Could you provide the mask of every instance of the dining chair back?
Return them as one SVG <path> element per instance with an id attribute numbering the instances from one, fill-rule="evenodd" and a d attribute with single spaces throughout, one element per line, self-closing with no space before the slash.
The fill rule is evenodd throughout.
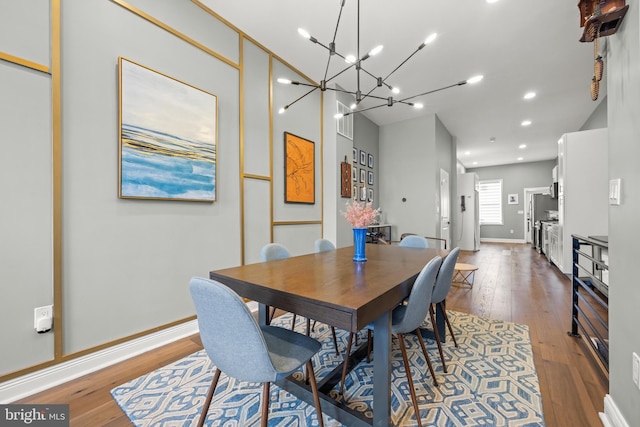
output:
<path id="1" fill-rule="evenodd" d="M 452 327 L 446 311 L 444 302 L 451 288 L 455 266 L 460 252 L 460 248 L 453 248 L 443 261 L 439 271 L 431 298 L 431 303 L 429 309 L 429 315 L 433 326 L 433 330 L 444 372 L 448 372 L 440 338 L 440 334 L 436 326 L 434 305 L 439 306 L 455 346 L 458 347 Z"/>
<path id="2" fill-rule="evenodd" d="M 447 255 L 443 261 L 438 274 L 432 297 L 432 303 L 439 303 L 445 300 L 450 290 L 452 283 L 455 265 L 459 256 L 460 249 L 456 247 Z"/>
<path id="3" fill-rule="evenodd" d="M 216 368 L 214 376 L 199 422 L 199 426 L 203 425 L 221 372 L 240 381 L 264 383 L 263 390 L 262 426 L 267 426 L 270 383 L 287 376 L 305 364 L 310 377 L 319 421 L 322 426 L 322 417 L 311 359 L 320 349 L 321 344 L 316 340 L 293 331 L 273 326 L 259 326 L 241 297 L 231 289 L 219 282 L 195 276 L 190 282 L 190 291 L 196 311 L 200 335 L 204 349 Z"/>
<path id="4" fill-rule="evenodd" d="M 428 239 L 422 236 L 414 235 L 408 235 L 400 241 L 399 246 L 403 247 L 424 248 L 428 248 L 430 247 Z"/>
<path id="5" fill-rule="evenodd" d="M 335 245 L 330 241 L 326 239 L 317 239 L 314 243 L 314 249 L 316 253 L 334 250 L 336 249 Z"/>
<path id="6" fill-rule="evenodd" d="M 392 323 L 392 333 L 397 334 L 405 334 L 414 331 L 419 328 L 428 314 L 432 295 L 437 275 L 442 262 L 442 257 L 436 256 L 422 269 L 415 281 L 408 298 L 405 304 L 400 305 L 393 310 Z"/>
<path id="7" fill-rule="evenodd" d="M 280 244 L 276 243 L 265 244 L 261 250 L 260 257 L 262 262 L 282 259 L 289 258 L 290 254 L 286 247 Z"/>

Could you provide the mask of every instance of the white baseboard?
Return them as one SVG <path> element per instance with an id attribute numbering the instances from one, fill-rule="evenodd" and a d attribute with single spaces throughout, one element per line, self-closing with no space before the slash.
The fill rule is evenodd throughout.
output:
<path id="1" fill-rule="evenodd" d="M 511 239 L 491 238 L 481 238 L 480 240 L 481 244 L 482 242 L 499 243 L 526 243 L 524 239 Z"/>
<path id="2" fill-rule="evenodd" d="M 604 427 L 629 427 L 629 425 L 624 418 L 616 405 L 614 401 L 608 393 L 604 399 L 604 413 L 599 413 L 599 415 Z"/>
<path id="3" fill-rule="evenodd" d="M 196 319 L 188 322 L 142 337 L 84 356 L 10 380 L 0 384 L 0 404 L 7 404 L 34 394 L 135 356 L 185 337 L 198 333 L 198 327 Z"/>

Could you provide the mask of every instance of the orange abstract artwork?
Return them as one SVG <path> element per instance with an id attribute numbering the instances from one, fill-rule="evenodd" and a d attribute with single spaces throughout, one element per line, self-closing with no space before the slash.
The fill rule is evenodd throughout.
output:
<path id="1" fill-rule="evenodd" d="M 315 168 L 314 159 L 315 151 L 313 142 L 289 133 L 285 133 L 285 157 L 286 161 L 285 170 L 285 203 L 298 203 L 315 204 Z"/>

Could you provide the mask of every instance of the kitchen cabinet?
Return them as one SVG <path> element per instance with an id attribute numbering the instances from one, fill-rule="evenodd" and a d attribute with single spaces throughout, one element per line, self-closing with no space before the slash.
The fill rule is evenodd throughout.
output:
<path id="1" fill-rule="evenodd" d="M 572 235 L 608 235 L 608 133 L 606 128 L 564 134 L 558 142 L 558 229 L 557 257 L 554 263 L 564 274 L 572 275 Z"/>

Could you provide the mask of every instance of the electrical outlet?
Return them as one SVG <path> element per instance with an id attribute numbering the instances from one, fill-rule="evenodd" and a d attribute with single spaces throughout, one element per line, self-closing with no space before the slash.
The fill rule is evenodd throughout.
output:
<path id="1" fill-rule="evenodd" d="M 636 387 L 640 388 L 640 357 L 634 352 L 632 355 L 632 370 L 633 380 L 636 386 Z"/>
<path id="2" fill-rule="evenodd" d="M 34 308 L 34 328 L 38 332 L 45 332 L 51 329 L 51 327 L 53 316 L 52 305 L 45 306 Z"/>

